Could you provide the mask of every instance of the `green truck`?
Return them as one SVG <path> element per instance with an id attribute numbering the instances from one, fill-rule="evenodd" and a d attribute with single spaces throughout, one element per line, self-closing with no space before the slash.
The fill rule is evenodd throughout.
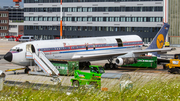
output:
<path id="1" fill-rule="evenodd" d="M 89 67 L 90 69 L 90 73 L 88 72 L 83 72 L 79 70 L 75 70 L 74 74 L 74 78 L 72 80 L 71 78 L 72 86 L 75 87 L 79 87 L 85 85 L 92 85 L 98 88 L 102 87 L 101 86 L 101 76 L 104 72 L 105 74 L 104 68 L 101 66 L 94 65 L 90 65 Z"/>

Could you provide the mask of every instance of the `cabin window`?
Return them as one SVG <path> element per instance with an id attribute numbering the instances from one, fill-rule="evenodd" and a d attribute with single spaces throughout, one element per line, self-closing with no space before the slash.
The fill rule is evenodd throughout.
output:
<path id="1" fill-rule="evenodd" d="M 18 49 L 12 49 L 9 51 L 13 51 L 20 52 L 24 50 L 22 49 L 16 48 Z"/>
<path id="2" fill-rule="evenodd" d="M 118 47 L 122 47 L 123 45 L 122 41 L 119 37 L 118 39 L 116 39 L 118 46 Z"/>

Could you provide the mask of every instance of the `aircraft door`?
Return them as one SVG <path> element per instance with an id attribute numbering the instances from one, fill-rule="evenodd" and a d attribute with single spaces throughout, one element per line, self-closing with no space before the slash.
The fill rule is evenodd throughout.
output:
<path id="1" fill-rule="evenodd" d="M 31 53 L 35 53 L 35 47 L 31 44 L 27 44 L 26 47 L 26 51 Z"/>
<path id="2" fill-rule="evenodd" d="M 123 47 L 123 44 L 121 39 L 119 38 L 116 39 L 116 40 L 118 44 L 118 47 Z"/>

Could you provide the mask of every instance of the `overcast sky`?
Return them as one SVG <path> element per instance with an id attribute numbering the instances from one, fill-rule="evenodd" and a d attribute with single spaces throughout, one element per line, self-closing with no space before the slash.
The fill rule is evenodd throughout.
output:
<path id="1" fill-rule="evenodd" d="M 0 0 L 0 7 L 3 8 L 3 6 L 15 6 L 15 2 L 12 1 L 14 0 Z M 23 4 L 24 0 L 22 0 L 21 4 L 20 2 L 20 7 L 23 7 Z"/>

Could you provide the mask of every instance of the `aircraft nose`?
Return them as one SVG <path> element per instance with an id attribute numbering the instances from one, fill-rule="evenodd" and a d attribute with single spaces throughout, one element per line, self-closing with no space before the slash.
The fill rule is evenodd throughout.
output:
<path id="1" fill-rule="evenodd" d="M 12 54 L 13 53 L 9 52 L 5 54 L 4 59 L 10 62 L 12 61 Z"/>

